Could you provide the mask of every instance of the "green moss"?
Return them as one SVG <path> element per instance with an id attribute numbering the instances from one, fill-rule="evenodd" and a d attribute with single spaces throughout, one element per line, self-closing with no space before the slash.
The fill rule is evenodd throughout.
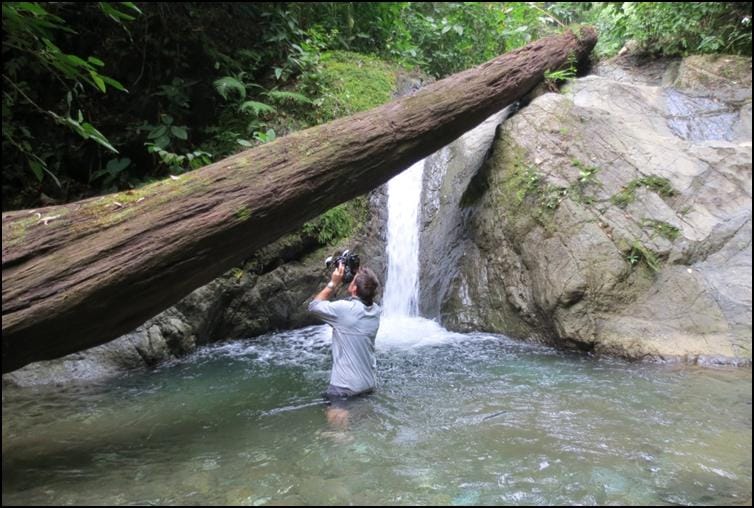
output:
<path id="1" fill-rule="evenodd" d="M 518 145 L 507 144 L 502 150 L 502 160 L 495 164 L 502 164 L 504 177 L 495 190 L 498 206 L 505 209 L 510 219 L 510 228 L 522 235 L 538 223 L 549 231 L 554 211 L 558 207 L 563 196 L 563 189 L 545 183 L 537 171 L 536 167 L 528 162 L 525 157 L 525 151 Z"/>
<path id="2" fill-rule="evenodd" d="M 666 222 L 652 219 L 647 219 L 643 219 L 641 224 L 642 226 L 650 229 L 661 236 L 671 241 L 671 242 L 676 240 L 680 234 L 680 229 Z"/>
<path id="3" fill-rule="evenodd" d="M 246 206 L 242 206 L 235 212 L 235 216 L 241 221 L 245 221 L 249 219 L 251 216 L 251 211 Z"/>
<path id="4" fill-rule="evenodd" d="M 396 69 L 387 63 L 371 56 L 342 51 L 325 53 L 321 60 L 321 68 L 317 75 L 318 87 L 322 90 L 319 109 L 320 123 L 370 109 L 388 102 L 392 99 L 396 84 Z"/>
<path id="5" fill-rule="evenodd" d="M 652 272 L 657 273 L 660 269 L 660 262 L 656 253 L 642 244 L 637 239 L 632 245 L 626 256 L 627 261 L 633 266 L 639 265 L 640 263 L 644 263 Z"/>
<path id="6" fill-rule="evenodd" d="M 6 227 L 3 228 L 3 235 L 2 240 L 3 244 L 9 247 L 17 244 L 21 242 L 25 239 L 28 228 L 40 223 L 40 216 L 34 213 L 33 213 L 26 217 L 15 220 Z"/>
<path id="7" fill-rule="evenodd" d="M 647 187 L 663 197 L 672 197 L 678 193 L 672 188 L 670 181 L 666 178 L 653 175 L 650 176 L 644 177 L 638 180 L 640 185 Z"/>
<path id="8" fill-rule="evenodd" d="M 630 181 L 622 190 L 611 197 L 611 202 L 615 205 L 623 208 L 636 200 L 636 190 L 640 187 L 646 187 L 663 197 L 671 197 L 677 194 L 677 193 L 667 178 L 656 176 L 658 175 L 651 175 Z"/>
<path id="9" fill-rule="evenodd" d="M 545 183 L 535 167 L 527 163 L 519 153 L 514 157 L 510 176 L 504 182 L 503 186 L 507 194 L 514 197 L 513 203 L 518 207 L 528 198 L 534 206 L 532 215 L 541 225 L 548 226 L 553 213 L 560 205 L 564 199 L 569 198 L 582 204 L 591 205 L 596 200 L 591 196 L 585 196 L 584 191 L 587 186 L 596 182 L 594 176 L 600 169 L 594 166 L 588 166 L 575 159 L 571 163 L 581 171 L 578 181 L 567 187 L 558 186 Z"/>
<path id="10" fill-rule="evenodd" d="M 240 281 L 243 277 L 245 273 L 243 269 L 238 267 L 233 267 L 229 272 L 232 278 L 233 278 L 237 281 Z"/>
<path id="11" fill-rule="evenodd" d="M 629 204 L 635 201 L 636 197 L 635 191 L 635 187 L 627 186 L 622 189 L 622 190 L 611 197 L 610 200 L 613 204 L 619 207 L 624 208 Z"/>
<path id="12" fill-rule="evenodd" d="M 2 239 L 3 245 L 10 247 L 18 244 L 24 241 L 30 228 L 44 228 L 48 231 L 53 228 L 70 225 L 69 215 L 71 211 L 67 205 L 61 205 L 52 210 L 47 210 L 43 213 L 34 211 L 27 212 L 24 217 L 12 219 L 8 220 L 7 226 L 3 226 L 3 234 Z"/>

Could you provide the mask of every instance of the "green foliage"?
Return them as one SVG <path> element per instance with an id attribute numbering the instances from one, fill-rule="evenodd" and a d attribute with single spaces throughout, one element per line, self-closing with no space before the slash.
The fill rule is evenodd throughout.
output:
<path id="1" fill-rule="evenodd" d="M 544 74 L 544 79 L 545 85 L 549 90 L 554 92 L 557 91 L 559 86 L 568 80 L 575 78 L 577 72 L 574 59 L 572 57 L 568 62 L 568 67 L 554 71 L 546 70 Z"/>
<path id="2" fill-rule="evenodd" d="M 642 262 L 644 262 L 651 271 L 655 273 L 659 272 L 661 267 L 660 262 L 656 254 L 652 250 L 647 248 L 638 241 L 635 241 L 626 255 L 626 259 L 632 266 L 636 266 Z"/>
<path id="3" fill-rule="evenodd" d="M 235 91 L 242 101 L 246 96 L 246 86 L 242 81 L 235 77 L 229 76 L 225 76 L 214 81 L 214 86 L 217 91 L 225 100 L 229 100 L 231 91 Z"/>
<path id="4" fill-rule="evenodd" d="M 326 212 L 313 221 L 305 223 L 302 230 L 306 235 L 315 236 L 320 244 L 325 245 L 331 244 L 338 240 L 351 234 L 355 225 L 351 214 L 348 209 L 347 204 L 343 204 L 335 207 Z"/>
<path id="5" fill-rule="evenodd" d="M 570 68 L 554 71 L 547 70 L 544 74 L 545 81 L 557 82 L 566 81 L 566 80 L 575 78 L 576 74 L 576 69 L 573 67 L 568 67 Z"/>
<path id="6" fill-rule="evenodd" d="M 265 95 L 272 99 L 282 103 L 303 104 L 313 104 L 313 101 L 304 95 L 300 93 L 273 89 L 269 91 L 265 92 Z"/>
<path id="7" fill-rule="evenodd" d="M 621 3 L 594 3 L 595 8 L 589 16 L 601 34 L 595 51 L 601 56 L 615 55 L 627 40 L 633 39 L 647 52 L 664 55 L 680 55 L 721 52 L 751 55 L 751 3 L 727 2 L 625 2 Z"/>
<path id="8" fill-rule="evenodd" d="M 656 176 L 658 175 L 650 175 L 629 182 L 623 189 L 611 197 L 611 202 L 615 205 L 624 208 L 629 204 L 635 201 L 636 197 L 636 190 L 640 187 L 646 187 L 663 197 L 671 197 L 677 194 L 677 193 L 667 178 Z"/>
<path id="9" fill-rule="evenodd" d="M 641 178 L 637 181 L 639 185 L 647 187 L 658 194 L 663 197 L 671 197 L 677 194 L 677 193 L 667 178 L 656 176 L 658 175 L 649 175 Z"/>
<path id="10" fill-rule="evenodd" d="M 250 100 L 246 101 L 239 105 L 238 110 L 240 112 L 249 113 L 254 116 L 259 117 L 263 116 L 268 113 L 275 113 L 276 109 L 272 106 L 256 101 Z"/>
<path id="11" fill-rule="evenodd" d="M 599 172 L 599 168 L 595 166 L 588 166 L 584 164 L 580 161 L 576 159 L 572 160 L 572 164 L 579 169 L 579 173 L 578 182 L 583 185 L 586 185 L 595 182 L 595 175 Z"/>
<path id="12" fill-rule="evenodd" d="M 310 114 L 314 124 L 324 123 L 333 119 L 370 109 L 389 101 L 395 89 L 395 71 L 393 67 L 374 57 L 341 51 L 325 53 L 321 58 L 320 69 L 316 76 L 310 76 L 302 83 L 302 87 L 319 97 L 314 103 L 315 108 Z"/>
<path id="13" fill-rule="evenodd" d="M 520 204 L 524 200 L 526 196 L 538 190 L 539 190 L 541 177 L 531 168 L 526 168 L 523 174 L 520 176 L 521 180 L 521 184 L 516 192 L 517 203 Z"/>
<path id="14" fill-rule="evenodd" d="M 255 83 L 246 83 L 242 80 L 245 73 L 241 72 L 237 77 L 229 76 L 222 77 L 214 82 L 215 88 L 224 99 L 229 100 L 230 96 L 229 92 L 234 91 L 240 101 L 253 94 L 255 98 L 268 100 L 287 107 L 291 105 L 314 105 L 313 101 L 301 93 L 277 89 L 267 90 L 263 87 Z M 276 139 L 276 131 L 268 126 L 268 119 L 279 112 L 277 108 L 265 102 L 250 99 L 240 103 L 236 109 L 240 112 L 246 114 L 249 118 L 246 128 L 246 135 L 262 144 Z M 254 143 L 245 138 L 235 135 L 235 143 L 245 147 L 253 147 Z"/>
<path id="15" fill-rule="evenodd" d="M 212 155 L 202 150 L 196 150 L 186 153 L 180 154 L 167 149 L 180 150 L 188 139 L 187 127 L 174 125 L 174 120 L 172 116 L 165 114 L 161 116 L 159 125 L 144 124 L 140 129 L 148 131 L 147 137 L 148 141 L 144 143 L 148 152 L 157 156 L 161 164 L 165 166 L 170 174 L 180 173 L 201 167 L 211 162 Z"/>
<path id="16" fill-rule="evenodd" d="M 96 172 L 91 176 L 91 180 L 97 180 L 101 178 L 103 187 L 108 187 L 122 176 L 125 169 L 131 164 L 131 160 L 128 158 L 116 159 L 118 158 L 109 160 L 105 168 Z"/>
<path id="17" fill-rule="evenodd" d="M 78 110 L 76 119 L 72 118 L 69 113 L 64 116 L 60 116 L 51 111 L 47 112 L 57 123 L 68 127 L 84 139 L 91 139 L 117 155 L 118 151 L 110 143 L 104 135 L 92 125 L 85 121 L 81 110 Z"/>
<path id="18" fill-rule="evenodd" d="M 17 160 L 25 158 L 36 182 L 43 183 L 44 175 L 49 175 L 59 189 L 63 189 L 60 180 L 52 169 L 60 165 L 56 162 L 48 162 L 55 152 L 48 151 L 46 146 L 40 151 L 35 135 L 29 127 L 17 127 L 20 118 L 32 112 L 65 127 L 85 140 L 92 140 L 113 153 L 118 153 L 106 136 L 86 119 L 80 107 L 75 115 L 71 113 L 73 101 L 86 94 L 84 85 L 105 94 L 109 86 L 125 93 L 125 88 L 120 82 L 102 73 L 101 69 L 105 64 L 101 59 L 94 56 L 83 58 L 61 49 L 55 41 L 60 34 L 78 35 L 63 18 L 49 11 L 49 6 L 34 2 L 6 2 L 2 4 L 3 50 L 4 65 L 3 70 L 4 87 L 3 98 L 3 151 Z M 29 77 L 43 74 L 58 81 L 63 86 L 47 92 L 57 100 L 51 101 Z M 127 19 L 132 17 L 119 10 L 116 6 L 100 3 L 100 10 L 111 18 Z M 9 176 L 28 183 L 27 176 L 13 167 Z M 128 9 L 139 11 L 131 2 L 121 4 Z M 38 152 L 46 152 L 48 156 L 40 157 Z"/>
<path id="19" fill-rule="evenodd" d="M 569 23 L 596 22 L 601 26 L 600 50 L 616 52 L 628 37 L 654 52 L 727 51 L 751 53 L 751 3 L 676 3 L 509 2 L 505 3 L 457 2 L 267 2 L 205 4 L 189 3 L 133 3 L 7 2 L 3 4 L 3 208 L 8 209 L 74 200 L 115 189 L 127 189 L 208 163 L 212 155 L 215 160 L 297 130 L 380 105 L 392 98 L 396 66 L 415 67 L 438 78 L 468 68 L 541 37 L 557 32 Z M 546 76 L 553 87 L 574 74 L 573 68 L 551 69 Z M 559 200 L 556 189 L 546 202 L 555 207 Z"/>
<path id="20" fill-rule="evenodd" d="M 519 157 L 514 161 L 514 170 L 505 185 L 512 191 L 515 198 L 515 205 L 519 206 L 529 197 L 537 208 L 534 215 L 541 219 L 545 213 L 552 212 L 558 208 L 565 198 L 569 198 L 576 202 L 590 204 L 594 203 L 594 198 L 583 194 L 589 185 L 600 185 L 595 176 L 601 169 L 595 166 L 589 166 L 576 159 L 571 160 L 571 164 L 579 170 L 579 176 L 576 182 L 567 187 L 553 185 L 544 181 L 535 167 L 531 166 Z"/>
<path id="21" fill-rule="evenodd" d="M 658 234 L 662 237 L 672 242 L 678 238 L 680 234 L 680 229 L 666 222 L 653 219 L 644 218 L 641 223 L 643 227 L 650 228 L 653 232 L 653 235 Z"/>
<path id="22" fill-rule="evenodd" d="M 478 64 L 503 52 L 505 48 L 504 37 L 488 37 L 492 33 L 499 34 L 503 28 L 504 12 L 499 4 L 469 3 L 429 3 L 413 5 L 405 10 L 405 31 L 402 35 L 408 39 L 396 44 L 402 51 L 394 51 L 393 56 L 412 64 L 417 64 L 435 76 L 444 76 Z"/>
<path id="23" fill-rule="evenodd" d="M 570 189 L 568 188 L 561 187 L 548 184 L 541 196 L 540 201 L 541 205 L 546 209 L 551 211 L 557 209 L 561 202 L 568 196 Z"/>

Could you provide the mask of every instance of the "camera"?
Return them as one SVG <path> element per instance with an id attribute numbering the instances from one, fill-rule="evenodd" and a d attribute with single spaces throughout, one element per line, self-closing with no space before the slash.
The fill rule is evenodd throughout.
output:
<path id="1" fill-rule="evenodd" d="M 346 250 L 338 256 L 330 256 L 325 261 L 325 265 L 329 270 L 334 264 L 336 268 L 342 263 L 345 268 L 343 282 L 347 284 L 351 282 L 355 276 L 359 268 L 360 264 L 359 256 Z"/>

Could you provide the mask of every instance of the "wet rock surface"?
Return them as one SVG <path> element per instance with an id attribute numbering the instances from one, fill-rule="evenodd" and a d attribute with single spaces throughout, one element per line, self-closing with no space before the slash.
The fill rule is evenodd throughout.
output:
<path id="1" fill-rule="evenodd" d="M 497 331 L 515 336 L 554 337 L 555 343 L 632 358 L 682 359 L 689 362 L 746 364 L 751 362 L 751 60 L 734 57 L 692 57 L 680 62 L 653 63 L 645 69 L 623 62 L 599 65 L 597 74 L 573 81 L 561 94 L 543 94 L 503 125 L 488 165 L 475 177 L 477 186 L 487 190 L 469 215 L 470 244 L 442 304 L 442 321 L 452 328 Z"/>

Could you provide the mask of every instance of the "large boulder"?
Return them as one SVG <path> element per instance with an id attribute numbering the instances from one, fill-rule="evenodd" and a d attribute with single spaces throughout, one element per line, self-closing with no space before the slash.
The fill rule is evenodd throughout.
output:
<path id="1" fill-rule="evenodd" d="M 675 358 L 704 362 L 751 363 L 751 60 L 736 57 L 692 58 L 642 77 L 642 70 L 602 66 L 601 74 L 576 80 L 561 94 L 551 93 L 540 96 L 501 127 L 491 159 L 474 178 L 466 192 L 469 238 L 457 272 L 442 300 L 441 319 L 451 329 L 481 329 L 525 337 L 535 336 L 588 350 L 636 358 Z"/>

